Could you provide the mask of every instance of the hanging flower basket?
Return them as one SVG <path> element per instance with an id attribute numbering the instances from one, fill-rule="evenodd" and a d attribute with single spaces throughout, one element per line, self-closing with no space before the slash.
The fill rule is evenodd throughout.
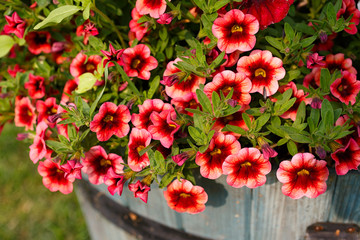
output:
<path id="1" fill-rule="evenodd" d="M 106 210 L 100 205 L 115 206 L 112 201 L 120 203 L 119 212 L 131 219 L 125 229 L 128 239 L 134 239 L 138 219 L 149 221 L 151 228 L 139 228 L 144 237 L 149 231 L 157 239 L 167 239 L 169 231 L 176 235 L 180 229 L 186 238 L 235 239 L 241 235 L 245 239 L 278 239 L 293 236 L 297 239 L 305 236 L 306 227 L 317 221 L 360 222 L 360 208 L 356 201 L 359 197 L 360 133 L 360 81 L 356 79 L 360 60 L 358 27 L 360 15 L 354 0 L 312 1 L 279 0 L 241 1 L 222 0 L 150 1 L 63 0 L 34 2 L 30 5 L 20 1 L 3 1 L 0 42 L 1 73 L 0 84 L 0 131 L 5 124 L 12 124 L 25 130 L 17 137 L 30 143 L 29 157 L 37 166 L 45 187 L 54 192 L 72 193 L 75 180 L 80 183 L 78 193 L 93 236 L 106 232 L 106 220 L 116 224 L 110 207 Z M 99 215 L 91 207 L 108 214 L 94 223 L 92 215 Z M 112 232 L 109 237 L 121 234 Z"/>

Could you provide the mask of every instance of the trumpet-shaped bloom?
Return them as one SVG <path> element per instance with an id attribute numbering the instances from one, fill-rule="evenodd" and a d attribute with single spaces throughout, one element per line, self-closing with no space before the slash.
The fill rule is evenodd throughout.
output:
<path id="1" fill-rule="evenodd" d="M 225 51 L 227 53 L 231 53 L 237 50 L 242 51 L 250 51 L 255 46 L 256 40 L 255 34 L 259 31 L 259 23 L 257 19 L 253 15 L 249 14 L 244 14 L 241 10 L 233 9 L 228 12 L 222 17 L 217 18 L 214 22 L 212 28 L 212 32 L 218 40 L 217 46 L 221 51 Z"/>
<path id="2" fill-rule="evenodd" d="M 282 191 L 284 195 L 288 196 L 294 199 L 298 199 L 304 196 L 311 198 L 315 198 L 324 193 L 327 188 L 326 181 L 328 177 L 329 173 L 328 169 L 326 166 L 326 161 L 322 160 L 316 160 L 314 155 L 307 153 L 298 153 L 292 157 L 291 161 L 282 161 L 276 174 L 279 181 L 284 184 L 282 187 Z"/>
<path id="3" fill-rule="evenodd" d="M 130 191 L 132 191 L 134 193 L 134 197 L 137 198 L 139 198 L 146 203 L 147 203 L 148 197 L 148 193 L 151 189 L 150 187 L 143 183 L 138 180 L 136 183 L 129 184 L 128 186 Z"/>
<path id="4" fill-rule="evenodd" d="M 246 109 L 250 108 L 248 107 L 243 110 L 241 110 L 233 114 L 229 115 L 225 117 L 217 118 L 213 126 L 213 130 L 218 131 L 216 132 L 221 132 L 225 134 L 230 134 L 238 138 L 241 136 L 240 134 L 232 132 L 233 131 L 222 131 L 223 128 L 227 125 L 231 125 L 239 127 L 247 131 L 249 130 L 242 117 L 242 115 Z M 252 121 L 253 120 L 253 116 L 250 115 L 249 117 L 251 120 Z"/>
<path id="5" fill-rule="evenodd" d="M 348 171 L 352 169 L 356 170 L 360 164 L 360 147 L 357 143 L 353 138 L 350 138 L 350 139 L 345 147 L 339 149 L 330 155 L 335 162 L 335 169 L 337 174 L 340 175 L 345 175 Z"/>
<path id="6" fill-rule="evenodd" d="M 207 150 L 203 153 L 198 152 L 195 160 L 196 164 L 200 166 L 200 172 L 202 176 L 210 179 L 214 179 L 218 178 L 222 175 L 223 171 L 222 166 L 225 159 L 227 157 L 230 155 L 235 154 L 241 149 L 241 145 L 234 136 L 230 135 L 225 135 L 220 132 L 214 134 L 213 138 L 211 139 L 210 144 Z"/>
<path id="7" fill-rule="evenodd" d="M 98 65 L 101 64 L 102 59 L 101 56 L 95 55 L 90 56 L 88 57 L 84 54 L 81 52 L 77 54 L 77 55 L 72 61 L 70 65 L 70 72 L 73 77 L 74 77 L 78 85 L 78 83 L 79 79 L 77 78 L 81 75 L 85 73 L 92 73 L 96 70 Z M 97 81 L 95 85 L 101 85 L 101 81 Z"/>
<path id="8" fill-rule="evenodd" d="M 133 48 L 128 48 L 124 50 L 122 55 L 122 59 L 124 66 L 124 70 L 129 77 L 137 77 L 144 80 L 149 80 L 151 75 L 150 71 L 154 69 L 158 66 L 158 63 L 156 59 L 152 56 L 150 56 L 151 53 L 149 47 L 143 44 L 139 44 Z"/>
<path id="9" fill-rule="evenodd" d="M 99 141 L 107 141 L 112 135 L 116 135 L 117 137 L 121 138 L 125 136 L 129 133 L 130 127 L 128 123 L 131 119 L 130 111 L 125 105 L 121 105 L 117 106 L 111 102 L 104 102 L 99 109 L 99 113 L 95 115 L 93 120 L 90 124 L 91 131 L 96 132 Z"/>
<path id="10" fill-rule="evenodd" d="M 79 161 L 74 160 L 70 160 L 65 163 L 66 164 L 61 165 L 61 169 L 65 172 L 65 178 L 66 178 L 72 182 L 76 180 L 74 179 L 82 179 L 82 177 L 81 170 L 83 166 Z"/>
<path id="11" fill-rule="evenodd" d="M 165 89 L 166 94 L 170 97 L 173 98 L 183 97 L 185 95 L 192 92 L 194 93 L 199 87 L 200 84 L 204 84 L 206 80 L 205 78 L 197 76 L 193 74 L 190 74 L 185 80 L 186 74 L 179 69 L 173 64 L 175 64 L 183 60 L 179 59 L 181 58 L 177 58 L 173 61 L 170 61 L 167 65 L 166 69 L 164 72 L 164 78 L 167 76 L 176 76 L 178 79 L 177 83 L 176 81 L 172 86 L 166 86 Z"/>
<path id="12" fill-rule="evenodd" d="M 104 183 L 104 179 L 107 174 L 109 169 L 112 168 L 117 175 L 123 173 L 124 163 L 122 157 L 112 153 L 108 154 L 106 152 L 101 146 L 93 146 L 89 151 L 85 153 L 85 157 L 82 162 L 83 166 L 82 170 L 89 175 L 89 181 L 94 184 L 98 185 L 99 184 Z"/>
<path id="13" fill-rule="evenodd" d="M 193 113 L 187 111 L 186 108 L 197 109 L 197 108 L 201 109 L 201 106 L 197 98 L 196 94 L 191 92 L 186 94 L 182 97 L 173 98 L 171 101 L 171 104 L 175 106 L 175 108 L 179 113 L 184 114 L 188 114 L 189 116 L 193 116 Z"/>
<path id="14" fill-rule="evenodd" d="M 16 11 L 11 15 L 13 16 L 5 16 L 7 23 L 4 27 L 4 29 L 3 29 L 5 34 L 13 33 L 14 34 L 18 37 L 21 38 L 23 38 L 23 34 L 24 36 L 26 22 L 21 18 L 19 16 Z"/>
<path id="15" fill-rule="evenodd" d="M 227 157 L 224 162 L 222 167 L 224 175 L 228 175 L 227 179 L 227 183 L 231 186 L 236 188 L 240 188 L 246 186 L 249 188 L 255 188 L 263 185 L 266 181 L 266 176 L 271 170 L 271 164 L 267 158 L 266 160 L 259 150 L 255 148 L 244 148 L 234 154 Z"/>
<path id="16" fill-rule="evenodd" d="M 56 103 L 56 98 L 52 97 L 48 98 L 45 101 L 39 100 L 36 102 L 36 109 L 38 112 L 38 122 L 42 122 L 43 121 L 51 127 L 55 127 L 55 122 L 50 122 L 48 121 L 48 117 L 57 113 L 58 106 Z"/>
<path id="17" fill-rule="evenodd" d="M 30 158 L 33 162 L 35 164 L 41 159 L 45 157 L 50 157 L 50 156 L 52 152 L 50 149 L 47 149 L 45 141 L 46 137 L 46 131 L 48 127 L 48 126 L 45 122 L 41 122 L 37 125 L 36 130 L 36 135 L 35 137 L 32 145 L 29 146 L 30 150 L 29 154 Z"/>
<path id="18" fill-rule="evenodd" d="M 128 145 L 129 149 L 128 154 L 128 164 L 131 169 L 136 172 L 140 171 L 146 167 L 150 165 L 149 156 L 148 158 L 148 153 L 146 153 L 141 156 L 139 154 L 141 150 L 142 150 L 150 144 L 151 140 L 151 135 L 147 130 L 143 129 L 141 129 L 133 128 L 130 134 L 129 144 Z"/>
<path id="19" fill-rule="evenodd" d="M 345 71 L 342 72 L 342 77 L 337 79 L 331 84 L 330 89 L 331 93 L 342 102 L 348 105 L 350 102 L 353 106 L 354 105 L 356 101 L 356 97 L 358 94 L 360 90 L 360 81 L 357 80 L 355 74 Z"/>
<path id="20" fill-rule="evenodd" d="M 166 1 L 164 0 L 137 0 L 136 2 L 136 6 L 135 6 L 139 14 L 143 15 L 148 14 L 152 17 L 154 18 L 158 18 L 165 12 L 166 8 Z"/>
<path id="21" fill-rule="evenodd" d="M 251 99 L 250 91 L 252 87 L 251 81 L 242 73 L 235 73 L 229 70 L 226 70 L 220 73 L 219 73 L 214 77 L 212 81 L 205 85 L 204 90 L 205 93 L 211 100 L 212 92 L 217 92 L 220 96 L 220 90 L 224 95 L 226 97 L 233 87 L 234 91 L 232 97 L 238 104 L 242 105 L 246 105 L 250 103 Z"/>
<path id="22" fill-rule="evenodd" d="M 112 168 L 110 168 L 105 178 L 104 179 L 104 183 L 108 186 L 108 190 L 112 196 L 113 195 L 116 193 L 120 196 L 122 195 L 123 188 L 125 181 L 125 180 L 124 176 L 120 175 L 115 173 Z"/>
<path id="23" fill-rule="evenodd" d="M 59 191 L 64 194 L 68 194 L 72 192 L 73 190 L 73 185 L 72 181 L 71 181 L 65 177 L 65 173 L 59 164 L 52 161 L 48 159 L 47 158 L 44 162 L 40 162 L 38 166 L 38 170 L 39 174 L 44 178 L 42 180 L 45 187 L 49 189 L 52 192 Z"/>
<path id="24" fill-rule="evenodd" d="M 358 30 L 357 29 L 357 25 L 359 24 L 360 20 L 360 12 L 356 7 L 355 1 L 353 0 L 343 0 L 341 9 L 338 11 L 337 15 L 337 19 L 341 18 L 342 16 L 345 20 L 352 16 L 349 23 L 351 24 L 345 28 L 345 31 L 350 34 L 356 34 Z"/>
<path id="25" fill-rule="evenodd" d="M 166 191 L 164 191 L 164 196 L 166 200 L 169 207 L 174 210 L 178 212 L 186 212 L 192 214 L 196 214 L 201 212 L 205 210 L 205 205 L 208 200 L 208 195 L 201 186 L 195 186 L 189 181 L 183 178 L 180 183 L 180 181 L 176 179 L 168 186 Z"/>
<path id="26" fill-rule="evenodd" d="M 44 31 L 41 31 L 37 32 L 30 32 L 26 35 L 25 39 L 28 45 L 28 49 L 32 54 L 37 55 L 43 52 L 44 53 L 50 53 L 51 51 L 51 46 L 50 42 L 51 40 L 51 36 L 49 32 Z"/>
<path id="27" fill-rule="evenodd" d="M 20 127 L 25 127 L 25 130 L 32 130 L 33 128 L 33 124 L 35 124 L 36 120 L 35 108 L 32 105 L 29 98 L 25 97 L 19 100 L 16 100 L 15 105 L 15 116 L 14 123 L 15 121 L 15 126 Z"/>
<path id="28" fill-rule="evenodd" d="M 34 76 L 34 75 L 30 73 L 29 76 L 29 81 L 24 84 L 25 89 L 27 89 L 30 97 L 34 99 L 39 99 L 45 96 L 45 89 L 44 78 L 39 76 Z"/>
<path id="29" fill-rule="evenodd" d="M 266 96 L 270 96 L 276 93 L 279 87 L 278 82 L 279 80 L 283 79 L 286 73 L 281 59 L 272 56 L 271 52 L 267 50 L 263 51 L 259 50 L 253 50 L 249 56 L 245 56 L 240 58 L 237 65 L 237 71 L 242 72 L 251 80 L 252 86 L 251 93 L 258 92 L 265 95 L 264 90 L 265 88 Z"/>
<path id="30" fill-rule="evenodd" d="M 139 14 L 139 13 L 136 8 L 134 8 L 131 13 L 132 19 L 129 23 L 130 31 L 134 33 L 137 40 L 138 38 L 139 42 L 147 33 L 149 30 L 145 25 L 145 23 L 138 23 L 138 20 L 144 15 Z"/>

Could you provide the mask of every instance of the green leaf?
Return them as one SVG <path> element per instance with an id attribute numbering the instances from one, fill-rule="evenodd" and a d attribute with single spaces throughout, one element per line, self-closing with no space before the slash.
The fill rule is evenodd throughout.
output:
<path id="1" fill-rule="evenodd" d="M 68 124 L 67 128 L 68 130 L 68 135 L 70 140 L 73 141 L 77 138 L 77 133 L 75 128 L 72 124 Z"/>
<path id="2" fill-rule="evenodd" d="M 106 88 L 108 73 L 108 66 L 109 62 L 108 62 L 105 67 L 105 83 L 103 88 L 99 94 L 98 95 L 96 99 L 91 106 L 89 113 L 90 119 L 91 121 L 94 112 Z"/>
<path id="3" fill-rule="evenodd" d="M 90 90 L 95 84 L 97 80 L 97 78 L 91 73 L 88 72 L 83 74 L 78 77 L 79 79 L 79 84 L 77 89 L 76 92 L 77 93 L 81 94 Z"/>
<path id="4" fill-rule="evenodd" d="M 51 140 L 46 140 L 46 145 L 50 148 L 56 152 L 66 151 L 69 150 L 68 146 L 60 142 Z"/>
<path id="5" fill-rule="evenodd" d="M 277 146 L 281 146 L 285 144 L 289 141 L 289 139 L 283 138 L 281 139 L 277 142 Z"/>
<path id="6" fill-rule="evenodd" d="M 52 24 L 60 23 L 62 20 L 70 16 L 71 16 L 80 10 L 84 8 L 81 7 L 72 5 L 66 5 L 55 9 L 52 11 L 50 13 L 43 21 L 37 24 L 34 28 L 36 30 L 37 30 L 45 26 L 45 25 Z"/>
<path id="7" fill-rule="evenodd" d="M 176 178 L 176 175 L 169 173 L 165 175 L 164 176 L 161 180 L 160 185 L 159 183 L 159 188 L 163 188 L 167 186 L 171 183 L 174 178 Z"/>
<path id="8" fill-rule="evenodd" d="M 332 3 L 329 3 L 327 6 L 327 14 L 326 12 L 327 17 L 329 20 L 330 25 L 333 26 L 336 24 L 337 16 L 334 6 Z"/>
<path id="9" fill-rule="evenodd" d="M 215 117 L 219 117 L 220 113 L 220 112 L 219 108 L 218 110 L 220 102 L 220 98 L 218 94 L 217 95 L 216 91 L 213 91 L 212 94 L 212 98 L 213 110 Z"/>
<path id="10" fill-rule="evenodd" d="M 120 73 L 122 77 L 123 78 L 128 82 L 128 86 L 133 92 L 134 93 L 139 96 L 142 96 L 140 92 L 138 90 L 135 85 L 130 79 L 121 66 L 116 62 L 114 62 L 116 66 L 116 68 Z"/>
<path id="11" fill-rule="evenodd" d="M 12 37 L 11 37 L 7 35 L 0 35 L 0 58 L 6 56 L 9 52 L 15 43 L 15 42 Z"/>
<path id="12" fill-rule="evenodd" d="M 160 26 L 159 35 L 159 36 L 161 40 L 165 40 L 169 37 L 168 36 L 167 28 L 163 26 L 161 28 Z"/>
<path id="13" fill-rule="evenodd" d="M 283 48 L 282 42 L 273 37 L 267 36 L 265 38 L 268 43 L 269 41 L 270 45 L 271 45 L 277 49 L 282 50 Z"/>
<path id="14" fill-rule="evenodd" d="M 89 19 L 90 13 L 91 2 L 89 2 L 85 8 L 83 12 L 83 16 L 84 20 L 85 20 Z"/>
<path id="15" fill-rule="evenodd" d="M 320 83 L 320 87 L 322 92 L 325 93 L 329 93 L 330 91 L 331 79 L 331 75 L 328 69 L 327 68 L 323 68 L 322 70 L 321 68 Z"/>
<path id="16" fill-rule="evenodd" d="M 225 126 L 222 130 L 222 132 L 227 131 L 232 131 L 230 132 L 236 133 L 242 135 L 246 135 L 246 131 L 243 129 L 237 126 L 229 125 L 229 124 Z"/>
<path id="17" fill-rule="evenodd" d="M 269 113 L 267 113 L 260 116 L 260 117 L 256 119 L 256 129 L 254 130 L 259 131 L 260 131 L 263 126 L 267 123 L 271 116 L 271 114 Z"/>
<path id="18" fill-rule="evenodd" d="M 252 126 L 251 121 L 251 120 L 249 116 L 247 115 L 249 114 L 243 113 L 242 112 L 242 117 L 245 123 L 249 130 L 250 128 L 251 130 L 251 124 Z"/>
<path id="19" fill-rule="evenodd" d="M 205 111 L 212 114 L 212 106 L 210 101 L 205 93 L 199 89 L 197 89 L 196 92 L 197 97 L 204 111 Z"/>
<path id="20" fill-rule="evenodd" d="M 307 132 L 301 131 L 295 128 L 288 126 L 279 126 L 280 129 L 286 132 L 293 141 L 300 143 L 311 143 L 312 141 L 310 137 L 307 136 L 309 135 Z"/>
<path id="21" fill-rule="evenodd" d="M 304 101 L 302 101 L 299 106 L 297 112 L 296 119 L 293 125 L 294 126 L 296 126 L 304 122 L 306 115 L 306 106 Z"/>
<path id="22" fill-rule="evenodd" d="M 317 36 L 313 36 L 306 38 L 301 41 L 301 44 L 303 48 L 310 46 L 317 38 Z"/>
<path id="23" fill-rule="evenodd" d="M 157 90 L 159 86 L 160 78 L 160 76 L 156 76 L 151 82 L 150 85 L 150 87 L 147 94 L 148 99 L 152 99 L 153 96 Z"/>
<path id="24" fill-rule="evenodd" d="M 286 22 L 284 27 L 285 33 L 288 39 L 288 40 L 293 41 L 295 37 L 295 33 L 290 24 Z"/>
<path id="25" fill-rule="evenodd" d="M 229 0 L 219 0 L 212 6 L 210 7 L 212 7 L 212 11 L 214 12 L 218 10 L 223 7 L 231 1 Z"/>
<path id="26" fill-rule="evenodd" d="M 156 163 L 160 168 L 163 171 L 165 171 L 165 160 L 162 154 L 160 154 L 162 153 L 156 150 L 155 153 L 155 159 Z"/>
<path id="27" fill-rule="evenodd" d="M 292 141 L 290 141 L 292 140 L 288 141 L 287 146 L 289 153 L 293 156 L 298 153 L 297 145 Z"/>

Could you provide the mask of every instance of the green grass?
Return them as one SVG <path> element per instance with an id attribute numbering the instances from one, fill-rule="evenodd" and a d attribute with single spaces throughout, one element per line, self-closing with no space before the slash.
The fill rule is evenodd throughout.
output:
<path id="1" fill-rule="evenodd" d="M 53 193 L 43 186 L 42 181 L 42 177 L 38 174 L 37 169 L 38 164 L 34 165 L 28 156 L 29 148 L 25 143 L 16 140 L 16 134 L 22 129 L 16 129 L 8 125 L 5 128 L 0 137 L 0 239 L 5 240 L 22 239 L 50 240 L 55 239 L 72 239 L 76 240 L 89 239 L 89 236 L 82 213 L 74 192 L 68 195 L 64 195 L 58 192 Z"/>

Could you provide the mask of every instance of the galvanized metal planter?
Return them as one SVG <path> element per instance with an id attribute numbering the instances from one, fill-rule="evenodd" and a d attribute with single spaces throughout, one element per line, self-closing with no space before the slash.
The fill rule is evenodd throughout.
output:
<path id="1" fill-rule="evenodd" d="M 163 196 L 163 190 L 159 189 L 154 186 L 149 194 L 148 204 L 134 198 L 131 192 L 124 188 L 123 195 L 113 197 L 108 193 L 105 185 L 99 185 L 94 188 L 85 182 L 81 183 L 77 186 L 77 194 L 87 221 L 89 230 L 93 240 L 116 239 L 126 240 L 145 239 L 200 239 L 233 240 L 243 239 L 256 240 L 305 239 L 307 227 L 316 222 L 360 223 L 360 174 L 355 170 L 344 176 L 336 176 L 333 172 L 329 175 L 327 192 L 315 199 L 304 198 L 297 200 L 284 196 L 281 191 L 281 184 L 276 179 L 274 170 L 268 176 L 267 184 L 253 190 L 246 188 L 236 189 L 226 184 L 226 180 L 224 176 L 215 181 L 200 178 L 197 183 L 204 187 L 209 196 L 209 200 L 203 213 L 195 215 L 177 213 L 168 207 Z M 107 202 L 109 196 L 113 201 Z"/>

